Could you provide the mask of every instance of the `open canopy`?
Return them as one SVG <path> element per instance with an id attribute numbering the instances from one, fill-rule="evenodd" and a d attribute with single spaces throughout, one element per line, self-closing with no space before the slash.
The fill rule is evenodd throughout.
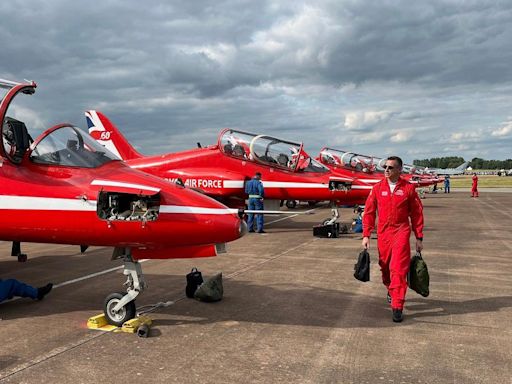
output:
<path id="1" fill-rule="evenodd" d="M 33 148 L 29 156 L 34 163 L 51 165 L 86 168 L 96 168 L 108 162 L 119 159 L 117 157 L 79 128 L 67 124 L 63 124 L 54 127 L 48 130 L 39 137 L 31 147 Z"/>
<path id="2" fill-rule="evenodd" d="M 328 168 L 313 159 L 304 151 L 302 143 L 296 143 L 279 139 L 266 135 L 260 135 L 229 129 L 222 131 L 219 137 L 218 144 L 220 149 L 224 154 L 241 159 L 255 162 L 293 172 L 312 172 L 321 173 L 328 172 Z"/>

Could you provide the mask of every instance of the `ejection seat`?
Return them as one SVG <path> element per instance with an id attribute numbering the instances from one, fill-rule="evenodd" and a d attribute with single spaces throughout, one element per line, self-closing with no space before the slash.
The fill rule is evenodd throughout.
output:
<path id="1" fill-rule="evenodd" d="M 26 151 L 29 147 L 33 140 L 29 134 L 27 129 L 24 123 L 10 117 L 6 117 L 4 121 L 3 132 L 3 143 L 5 152 L 8 153 L 11 158 L 15 163 L 20 163 Z M 6 144 L 7 144 L 11 147 L 10 151 L 7 151 Z"/>

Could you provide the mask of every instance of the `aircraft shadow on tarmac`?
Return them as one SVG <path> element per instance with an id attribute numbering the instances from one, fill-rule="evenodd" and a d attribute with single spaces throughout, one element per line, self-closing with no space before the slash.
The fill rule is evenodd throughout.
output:
<path id="1" fill-rule="evenodd" d="M 287 283 L 268 285 L 261 285 L 245 281 L 228 279 L 224 281 L 225 297 L 220 303 L 203 303 L 190 299 L 180 301 L 175 305 L 157 311 L 155 327 L 183 324 L 207 324 L 223 322 L 240 322 L 283 325 L 339 328 L 386 327 L 394 325 L 390 320 L 390 311 L 384 295 L 380 297 L 355 294 L 347 291 L 299 285 L 299 283 Z M 82 311 L 91 311 L 84 316 L 92 316 L 102 311 L 102 304 L 105 296 L 112 291 L 119 291 L 123 279 L 121 275 L 107 275 L 99 278 L 102 282 L 100 288 L 92 289 L 86 284 L 82 283 L 55 290 L 43 302 L 33 302 L 29 300 L 19 300 L 0 305 L 0 317 L 7 321 L 19 318 L 30 318 Z M 410 291 L 406 308 L 406 319 L 414 319 L 485 312 L 496 312 L 503 308 L 512 307 L 512 296 L 491 297 L 457 302 L 421 298 Z M 166 300 L 176 300 L 183 297 L 185 281 L 184 276 L 170 275 L 145 275 L 150 287 L 137 302 L 139 306 Z M 98 281 L 92 281 L 93 285 L 98 288 Z"/>

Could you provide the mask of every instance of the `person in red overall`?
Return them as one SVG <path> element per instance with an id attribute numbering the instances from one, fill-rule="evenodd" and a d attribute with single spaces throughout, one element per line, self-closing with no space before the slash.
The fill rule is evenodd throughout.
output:
<path id="1" fill-rule="evenodd" d="M 478 177 L 476 173 L 473 173 L 472 179 L 471 196 L 472 197 L 479 197 L 478 188 Z"/>
<path id="2" fill-rule="evenodd" d="M 394 322 L 401 322 L 403 318 L 403 310 L 407 288 L 406 276 L 410 266 L 410 242 L 411 226 L 416 239 L 416 251 L 420 252 L 423 248 L 423 207 L 414 187 L 400 176 L 402 168 L 402 160 L 396 156 L 387 157 L 384 169 L 385 178 L 375 184 L 366 201 L 363 219 L 363 239 L 362 244 L 365 249 L 370 249 L 370 236 L 375 227 L 376 216 L 378 215 L 378 239 L 377 243 L 383 283 L 388 288 L 388 301 L 391 305 L 392 311 L 392 318 Z"/>

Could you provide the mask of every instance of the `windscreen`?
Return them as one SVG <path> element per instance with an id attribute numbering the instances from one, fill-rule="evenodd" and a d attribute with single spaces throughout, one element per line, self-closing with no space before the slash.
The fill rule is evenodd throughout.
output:
<path id="1" fill-rule="evenodd" d="M 99 144 L 86 133 L 78 128 L 69 126 L 65 126 L 52 131 L 37 144 L 30 155 L 30 158 L 34 163 L 86 168 L 96 168 L 108 162 L 119 159 L 115 155 Z"/>

